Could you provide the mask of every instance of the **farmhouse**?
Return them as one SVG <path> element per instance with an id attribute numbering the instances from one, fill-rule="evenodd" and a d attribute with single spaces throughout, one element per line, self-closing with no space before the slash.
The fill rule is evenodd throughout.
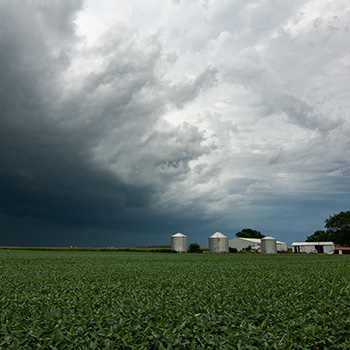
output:
<path id="1" fill-rule="evenodd" d="M 332 242 L 296 242 L 292 243 L 292 249 L 293 253 L 332 253 L 334 250 L 334 243 Z"/>
<path id="2" fill-rule="evenodd" d="M 235 237 L 237 238 L 230 239 L 229 242 L 229 247 L 232 248 L 236 248 L 238 252 L 248 248 L 249 246 L 253 249 L 251 250 L 260 251 L 261 249 L 261 239 L 253 238 L 249 238 Z M 279 241 L 277 241 L 277 252 L 286 251 L 287 251 L 287 243 Z"/>

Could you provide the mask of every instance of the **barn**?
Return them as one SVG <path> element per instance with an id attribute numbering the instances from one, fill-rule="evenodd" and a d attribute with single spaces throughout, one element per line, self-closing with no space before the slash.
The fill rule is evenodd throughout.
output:
<path id="1" fill-rule="evenodd" d="M 334 250 L 334 243 L 332 242 L 296 242 L 292 243 L 292 249 L 293 253 L 332 253 Z"/>

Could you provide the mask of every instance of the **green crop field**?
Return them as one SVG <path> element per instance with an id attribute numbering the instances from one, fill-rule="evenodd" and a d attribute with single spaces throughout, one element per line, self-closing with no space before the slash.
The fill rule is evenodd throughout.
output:
<path id="1" fill-rule="evenodd" d="M 0 250 L 0 349 L 350 349 L 350 256 L 323 255 L 193 254 L 146 253 L 120 252 Z"/>

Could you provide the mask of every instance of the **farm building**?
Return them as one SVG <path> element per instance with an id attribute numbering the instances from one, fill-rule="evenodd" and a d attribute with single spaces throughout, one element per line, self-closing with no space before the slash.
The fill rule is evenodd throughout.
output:
<path id="1" fill-rule="evenodd" d="M 296 242 L 292 243 L 292 249 L 293 253 L 332 253 L 334 250 L 334 243 L 332 242 Z"/>
<path id="2" fill-rule="evenodd" d="M 228 237 L 221 233 L 222 232 L 217 232 L 210 236 L 209 239 L 209 253 L 228 253 L 229 251 L 229 244 Z"/>
<path id="3" fill-rule="evenodd" d="M 334 254 L 340 254 L 338 255 L 346 254 L 350 254 L 350 247 L 348 246 L 335 246 L 334 249 Z"/>
<path id="4" fill-rule="evenodd" d="M 261 239 L 253 238 L 247 238 L 235 237 L 237 238 L 230 239 L 229 242 L 229 247 L 232 248 L 236 248 L 238 252 L 248 248 L 249 246 L 253 249 L 251 250 L 260 251 L 261 249 Z M 287 251 L 287 243 L 279 241 L 277 241 L 277 252 Z"/>
<path id="5" fill-rule="evenodd" d="M 186 253 L 187 251 L 187 236 L 181 233 L 177 233 L 171 236 L 171 249 L 176 252 L 181 253 Z"/>

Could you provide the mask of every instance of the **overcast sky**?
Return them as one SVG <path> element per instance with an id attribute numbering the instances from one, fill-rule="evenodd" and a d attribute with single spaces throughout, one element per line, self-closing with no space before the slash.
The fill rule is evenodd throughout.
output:
<path id="1" fill-rule="evenodd" d="M 153 1 L 107 0 L 31 1 L 1 0 L 0 8 L 0 245 L 42 246 L 134 246 L 170 244 L 170 236 L 178 231 L 187 234 L 189 243 L 196 242 L 206 248 L 210 234 L 219 231 L 231 238 L 243 228 L 252 228 L 286 242 L 303 241 L 316 230 L 324 229 L 324 220 L 337 212 L 350 210 L 350 1 L 204 0 Z"/>

